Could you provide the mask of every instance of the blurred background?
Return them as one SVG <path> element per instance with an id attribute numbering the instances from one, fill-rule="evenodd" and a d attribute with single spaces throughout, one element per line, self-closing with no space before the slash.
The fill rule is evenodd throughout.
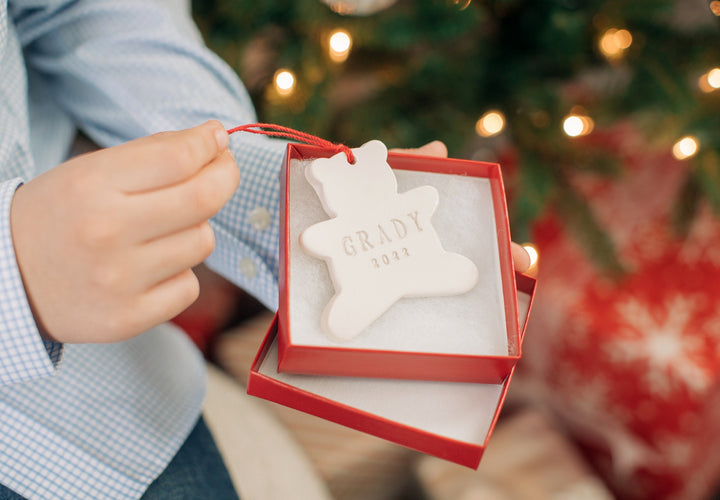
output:
<path id="1" fill-rule="evenodd" d="M 573 171 L 592 172 L 610 179 L 622 176 L 622 158 L 609 149 L 607 130 L 631 122 L 648 141 L 685 162 L 680 167 L 692 172 L 677 199 L 677 230 L 685 230 L 702 197 L 720 210 L 720 104 L 716 90 L 720 85 L 719 3 L 703 1 L 624 0 L 494 1 L 446 0 L 297 0 L 208 0 L 196 3 L 194 12 L 209 45 L 241 75 L 263 120 L 288 126 L 356 147 L 377 136 L 393 147 L 415 147 L 437 138 L 446 142 L 453 157 L 499 162 L 518 175 L 508 181 L 513 197 L 511 209 L 515 239 L 529 240 L 531 224 L 549 203 L 563 203 L 563 213 L 599 264 L 616 272 L 621 265 L 612 257 L 610 245 L 569 180 Z"/>
<path id="2" fill-rule="evenodd" d="M 335 448 L 301 429 L 296 433 L 337 498 L 518 499 L 712 499 L 720 477 L 720 165 L 720 0 L 663 0 L 206 0 L 194 2 L 193 13 L 207 44 L 240 74 L 263 121 L 287 126 L 355 147 L 377 137 L 391 147 L 416 147 L 437 138 L 447 143 L 451 157 L 501 163 L 506 187 L 513 240 L 531 245 L 537 254 L 538 294 L 517 379 L 492 445 L 479 472 L 461 470 L 330 426 L 312 432 L 336 436 Z M 211 356 L 242 379 L 240 333 L 229 333 L 213 343 Z M 325 424 L 297 423 L 297 416 L 282 416 L 290 428 Z"/>

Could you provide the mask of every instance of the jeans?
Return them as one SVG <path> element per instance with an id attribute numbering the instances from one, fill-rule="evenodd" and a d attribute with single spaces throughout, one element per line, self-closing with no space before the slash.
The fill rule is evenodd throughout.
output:
<path id="1" fill-rule="evenodd" d="M 223 500 L 238 500 L 238 496 L 234 489 L 230 477 L 208 428 L 201 417 L 185 442 L 163 472 L 149 487 L 143 496 L 141 500 L 200 500 L 204 499 Z M 0 500 L 24 500 L 24 498 L 0 484 Z"/>

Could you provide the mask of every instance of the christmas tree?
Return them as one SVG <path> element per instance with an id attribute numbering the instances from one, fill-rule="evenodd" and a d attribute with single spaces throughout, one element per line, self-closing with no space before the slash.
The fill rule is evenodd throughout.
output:
<path id="1" fill-rule="evenodd" d="M 209 45 L 243 77 L 262 121 L 281 124 L 355 147 L 378 137 L 390 147 L 413 147 L 438 138 L 448 145 L 451 156 L 493 162 L 510 152 L 517 161 L 517 170 L 505 178 L 511 196 L 511 227 L 515 241 L 528 241 L 532 222 L 550 206 L 556 207 L 570 231 L 606 273 L 619 275 L 623 270 L 609 238 L 569 180 L 573 172 L 586 171 L 605 176 L 622 176 L 622 166 L 593 136 L 620 123 L 630 122 L 660 147 L 665 147 L 691 172 L 678 200 L 666 200 L 676 207 L 675 226 L 682 235 L 703 199 L 720 214 L 720 14 L 720 1 L 616 0 L 549 0 L 534 2 L 515 0 L 326 0 L 208 0 L 196 3 L 193 11 Z"/>

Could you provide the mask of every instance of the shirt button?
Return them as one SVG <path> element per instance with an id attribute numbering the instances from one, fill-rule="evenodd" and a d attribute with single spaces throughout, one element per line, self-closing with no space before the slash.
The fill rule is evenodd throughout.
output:
<path id="1" fill-rule="evenodd" d="M 249 213 L 248 218 L 250 224 L 253 229 L 260 231 L 264 230 L 270 227 L 272 222 L 272 218 L 270 214 L 266 208 L 262 207 L 256 207 Z"/>
<path id="2" fill-rule="evenodd" d="M 251 279 L 255 278 L 258 272 L 256 266 L 250 258 L 242 258 L 239 263 L 239 267 L 240 271 L 246 278 Z"/>

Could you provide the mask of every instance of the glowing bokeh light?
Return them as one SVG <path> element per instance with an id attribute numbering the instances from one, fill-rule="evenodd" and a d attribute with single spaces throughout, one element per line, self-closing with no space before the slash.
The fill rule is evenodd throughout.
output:
<path id="1" fill-rule="evenodd" d="M 623 56 L 625 52 L 632 44 L 633 39 L 631 33 L 625 29 L 610 28 L 604 32 L 599 41 L 599 49 L 607 59 L 617 59 Z"/>
<path id="2" fill-rule="evenodd" d="M 628 30 L 624 29 L 619 29 L 621 30 L 616 31 L 614 36 L 615 42 L 621 50 L 627 50 L 631 46 L 633 39 L 631 34 Z"/>
<path id="3" fill-rule="evenodd" d="M 336 62 L 343 62 L 348 58 L 353 40 L 349 33 L 343 30 L 336 30 L 329 36 L 329 54 L 332 60 Z"/>
<path id="4" fill-rule="evenodd" d="M 576 137 L 582 134 L 583 124 L 579 116 L 574 116 L 574 115 L 566 118 L 563 123 L 563 129 L 566 134 L 571 137 Z"/>
<path id="5" fill-rule="evenodd" d="M 710 87 L 714 89 L 720 88 L 720 68 L 714 68 L 708 72 L 707 77 L 707 81 Z"/>
<path id="6" fill-rule="evenodd" d="M 492 137 L 502 132 L 505 127 L 505 116 L 499 111 L 494 110 L 484 113 L 476 123 L 476 132 L 483 137 Z"/>
<path id="7" fill-rule="evenodd" d="M 280 69 L 275 73 L 274 78 L 274 84 L 275 88 L 279 94 L 284 95 L 288 95 L 292 93 L 295 87 L 295 78 L 294 74 L 290 71 L 285 69 Z"/>
<path id="8" fill-rule="evenodd" d="M 577 137 L 589 134 L 594 128 L 594 121 L 588 116 L 572 114 L 566 117 L 563 122 L 563 130 L 565 134 L 571 137 Z"/>
<path id="9" fill-rule="evenodd" d="M 672 153 L 675 158 L 679 160 L 684 160 L 691 157 L 695 155 L 699 149 L 699 144 L 696 138 L 690 136 L 686 136 L 679 140 L 674 144 L 672 149 Z"/>

